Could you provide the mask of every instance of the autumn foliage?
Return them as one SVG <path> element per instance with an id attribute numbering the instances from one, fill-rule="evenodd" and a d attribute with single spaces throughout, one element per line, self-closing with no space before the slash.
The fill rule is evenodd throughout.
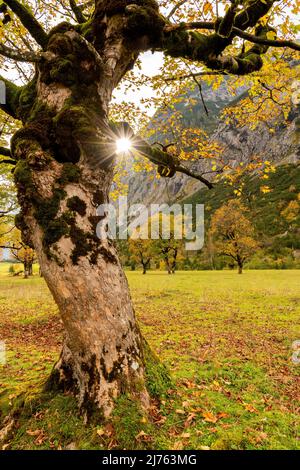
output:
<path id="1" fill-rule="evenodd" d="M 258 244 L 254 237 L 254 229 L 249 219 L 246 214 L 246 208 L 237 200 L 230 200 L 215 212 L 211 222 L 210 235 L 213 241 L 216 252 L 220 255 L 231 258 L 238 266 L 239 272 L 241 275 L 244 264 L 247 259 L 254 254 L 258 247 Z"/>

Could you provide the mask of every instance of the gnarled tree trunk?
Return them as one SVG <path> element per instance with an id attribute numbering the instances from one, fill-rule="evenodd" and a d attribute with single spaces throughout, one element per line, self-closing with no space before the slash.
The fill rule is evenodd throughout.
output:
<path id="1" fill-rule="evenodd" d="M 96 216 L 97 206 L 107 202 L 114 171 L 114 150 L 111 143 L 112 131 L 108 121 L 108 109 L 113 90 L 124 76 L 133 67 L 141 51 L 154 50 L 164 51 L 167 55 L 198 61 L 215 70 L 238 74 L 246 74 L 260 69 L 262 65 L 261 55 L 269 48 L 263 42 L 271 28 L 259 25 L 257 29 L 258 43 L 235 57 L 221 55 L 237 34 L 232 31 L 233 21 L 236 29 L 253 27 L 270 9 L 275 0 L 262 0 L 250 3 L 233 17 L 231 8 L 222 21 L 214 23 L 212 34 L 203 34 L 189 30 L 189 25 L 172 25 L 168 18 L 163 17 L 156 0 L 95 0 L 93 15 L 87 20 L 73 1 L 78 24 L 61 23 L 48 33 L 21 2 L 11 0 L 5 2 L 40 46 L 41 53 L 15 51 L 5 46 L 1 47 L 1 54 L 10 58 L 36 62 L 35 77 L 27 86 L 20 87 L 2 78 L 7 89 L 7 102 L 0 107 L 10 116 L 22 121 L 23 127 L 12 139 L 11 154 L 18 163 L 14 172 L 21 212 L 16 224 L 22 231 L 24 242 L 36 250 L 43 274 L 58 305 L 66 332 L 66 338 L 61 357 L 48 383 L 76 392 L 83 408 L 100 408 L 106 415 L 111 412 L 114 398 L 126 390 L 134 390 L 146 405 L 148 398 L 144 383 L 144 368 L 141 336 L 137 326 L 126 281 L 113 244 L 107 240 L 98 241 L 96 227 L 99 220 Z M 181 165 L 168 153 L 140 141 L 140 150 L 157 166 L 161 176 L 171 176 L 180 171 L 191 176 L 192 172 Z M 211 188 L 212 184 L 199 174 L 197 178 Z"/>
<path id="2" fill-rule="evenodd" d="M 34 81 L 27 89 L 28 96 L 23 99 L 24 128 L 15 135 L 12 142 L 12 152 L 18 163 L 14 172 L 22 211 L 17 221 L 26 242 L 36 250 L 44 277 L 57 303 L 66 332 L 65 340 L 61 356 L 48 382 L 48 386 L 71 390 L 78 396 L 81 407 L 87 412 L 99 407 L 106 416 L 112 411 L 114 399 L 122 393 L 131 391 L 139 396 L 144 406 L 148 405 L 148 396 L 145 386 L 142 341 L 134 313 L 127 283 L 113 241 L 97 239 L 96 228 L 100 218 L 96 216 L 97 207 L 108 202 L 114 167 L 114 145 L 111 141 L 112 134 L 107 118 L 107 107 L 113 85 L 101 58 L 79 34 L 72 30 L 64 28 L 52 35 Z"/>

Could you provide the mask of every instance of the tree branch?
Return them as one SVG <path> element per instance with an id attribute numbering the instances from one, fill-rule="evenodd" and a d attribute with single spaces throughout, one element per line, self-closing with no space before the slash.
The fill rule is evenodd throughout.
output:
<path id="1" fill-rule="evenodd" d="M 195 173 L 194 171 L 187 168 L 181 164 L 177 165 L 175 165 L 175 168 L 176 172 L 179 172 L 198 180 L 201 182 L 210 189 L 214 188 L 214 184 L 209 181 L 205 178 L 204 178 L 202 174 Z"/>
<path id="2" fill-rule="evenodd" d="M 22 247 L 8 246 L 10 245 L 6 246 L 8 245 L 3 245 L 1 246 L 0 247 L 2 249 L 6 249 L 19 251 L 23 248 Z M 13 255 L 18 259 L 14 254 Z"/>
<path id="3" fill-rule="evenodd" d="M 17 0 L 3 0 L 8 6 L 17 16 L 19 18 L 23 25 L 28 31 L 38 44 L 44 49 L 46 48 L 48 41 L 48 36 L 41 25 L 35 18 L 28 8 L 24 6 Z"/>
<path id="4" fill-rule="evenodd" d="M 164 36 L 161 42 L 160 50 L 173 57 L 179 57 L 194 61 L 201 62 L 211 69 L 241 75 L 260 70 L 263 64 L 261 57 L 267 50 L 269 45 L 264 41 L 268 40 L 266 33 L 272 29 L 267 26 L 263 27 L 259 26 L 254 37 L 260 37 L 259 42 L 255 43 L 255 46 L 245 53 L 235 57 L 224 57 L 220 54 L 231 44 L 238 31 L 233 32 L 233 28 L 243 31 L 260 23 L 259 19 L 266 15 L 273 5 L 276 0 L 256 0 L 242 4 L 248 5 L 238 15 L 233 7 L 227 17 L 227 24 L 224 23 L 226 16 L 216 22 L 198 22 L 175 25 L 170 25 L 167 19 L 164 30 Z M 215 33 L 208 35 L 193 31 L 190 29 L 201 29 L 215 30 Z M 220 28 L 222 35 L 217 33 Z"/>
<path id="5" fill-rule="evenodd" d="M 187 2 L 187 0 L 182 0 L 180 1 L 174 6 L 170 12 L 167 17 L 169 19 L 175 14 L 177 10 Z"/>
<path id="6" fill-rule="evenodd" d="M 235 35 L 246 40 L 253 43 L 258 44 L 264 45 L 272 47 L 288 47 L 292 49 L 300 51 L 300 44 L 298 44 L 292 41 L 286 40 L 273 40 L 261 37 L 245 32 L 239 28 L 233 27 L 232 30 Z"/>
<path id="7" fill-rule="evenodd" d="M 69 0 L 70 6 L 75 16 L 78 23 L 81 24 L 86 22 L 86 19 L 82 11 L 82 9 L 81 7 L 77 5 L 75 0 Z"/>
<path id="8" fill-rule="evenodd" d="M 130 140 L 133 151 L 149 160 L 158 167 L 158 172 L 160 176 L 170 178 L 174 176 L 176 172 L 180 172 L 192 177 L 200 181 L 210 189 L 213 188 L 213 184 L 202 176 L 183 166 L 177 157 L 165 151 L 173 144 L 167 145 L 158 144 L 161 148 L 155 145 L 152 146 L 139 136 L 136 136 L 128 123 L 124 122 L 112 123 L 110 127 L 111 138 L 114 142 L 115 138 L 127 136 L 125 137 Z"/>
<path id="9" fill-rule="evenodd" d="M 260 19 L 264 16 L 269 12 L 273 5 L 277 0 L 255 0 L 257 1 L 247 2 L 249 6 L 245 8 L 235 17 L 234 26 L 243 30 L 243 31 L 250 27 L 255 27 Z"/>
<path id="10" fill-rule="evenodd" d="M 233 26 L 231 30 L 232 34 L 253 43 L 257 44 L 266 45 L 272 47 L 288 47 L 295 50 L 300 50 L 300 44 L 292 41 L 286 40 L 273 40 L 261 37 L 248 33 L 237 27 Z M 202 29 L 214 30 L 216 25 L 212 22 L 191 22 L 189 23 L 181 23 L 177 25 L 167 26 L 165 29 L 166 31 L 171 30 L 175 31 L 177 29 L 195 30 Z"/>
<path id="11" fill-rule="evenodd" d="M 178 159 L 166 151 L 162 150 L 155 146 L 150 146 L 147 142 L 140 138 L 135 138 L 134 144 L 134 148 L 141 154 L 148 159 L 153 163 L 158 166 L 158 171 L 161 176 L 170 178 L 174 176 L 176 172 L 183 173 L 198 180 L 204 184 L 210 189 L 213 189 L 213 184 L 201 175 L 192 171 L 181 164 Z"/>
<path id="12" fill-rule="evenodd" d="M 229 38 L 232 32 L 232 29 L 237 11 L 238 5 L 235 1 L 230 6 L 225 14 L 224 18 L 222 18 L 218 25 L 217 30 L 218 35 L 225 38 Z"/>
<path id="13" fill-rule="evenodd" d="M 16 161 L 12 160 L 0 160 L 0 165 L 2 164 L 6 164 L 15 166 L 16 165 Z"/>
<path id="14" fill-rule="evenodd" d="M 0 146 L 0 155 L 7 157 L 11 157 L 11 152 L 9 148 L 4 147 Z"/>
<path id="15" fill-rule="evenodd" d="M 184 22 L 177 24 L 168 24 L 164 27 L 164 31 L 167 33 L 174 32 L 180 30 L 197 30 L 201 29 L 210 30 L 215 30 L 215 22 L 208 22 L 204 21 L 202 22 L 196 21 L 198 22 L 190 22 L 184 23 Z"/>
<path id="16" fill-rule="evenodd" d="M 0 55 L 2 55 L 10 59 L 21 62 L 33 62 L 31 63 L 37 62 L 41 59 L 40 58 L 39 56 L 33 52 L 16 50 L 8 47 L 3 44 L 0 44 Z"/>
<path id="17" fill-rule="evenodd" d="M 205 71 L 192 73 L 184 75 L 181 75 L 177 77 L 165 77 L 164 80 L 166 82 L 176 81 L 179 80 L 183 80 L 196 77 L 203 76 L 210 76 L 229 75 L 225 72 L 220 70 L 221 71 Z"/>

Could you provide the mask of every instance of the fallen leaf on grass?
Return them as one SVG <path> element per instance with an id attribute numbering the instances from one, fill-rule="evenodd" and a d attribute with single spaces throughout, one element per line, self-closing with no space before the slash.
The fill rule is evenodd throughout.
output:
<path id="1" fill-rule="evenodd" d="M 43 434 L 38 437 L 37 438 L 35 441 L 35 445 L 39 446 L 43 444 L 45 442 L 46 438 L 47 437 Z"/>
<path id="2" fill-rule="evenodd" d="M 209 412 L 204 412 L 203 411 L 202 416 L 206 422 L 215 423 L 218 421 L 217 415 L 216 417 L 213 413 Z"/>
<path id="3" fill-rule="evenodd" d="M 188 417 L 185 422 L 184 425 L 185 428 L 189 427 L 193 421 L 195 419 L 196 415 L 195 413 L 190 413 L 188 416 Z"/>
<path id="4" fill-rule="evenodd" d="M 108 437 L 112 436 L 114 432 L 114 428 L 112 424 L 111 425 L 110 423 L 106 425 L 105 428 L 105 433 Z"/>
<path id="5" fill-rule="evenodd" d="M 147 434 L 143 431 L 141 431 L 135 438 L 137 441 L 150 442 L 154 439 L 149 435 Z"/>
<path id="6" fill-rule="evenodd" d="M 251 404 L 247 403 L 243 403 L 244 408 L 249 412 L 252 413 L 256 413 L 259 411 Z"/>
<path id="7" fill-rule="evenodd" d="M 223 418 L 228 418 L 229 416 L 228 414 L 224 412 L 221 412 L 217 414 L 218 421 L 219 420 Z"/>
<path id="8" fill-rule="evenodd" d="M 182 386 L 183 384 L 186 388 L 190 389 L 195 388 L 196 384 L 193 382 L 189 380 L 185 379 L 182 382 Z"/>
<path id="9" fill-rule="evenodd" d="M 43 434 L 43 430 L 40 430 L 38 429 L 33 431 L 31 430 L 27 430 L 26 433 L 27 434 L 30 436 L 37 436 L 41 434 L 42 432 Z"/>
<path id="10" fill-rule="evenodd" d="M 214 427 L 212 428 L 207 429 L 210 431 L 208 432 L 215 433 L 217 432 L 217 428 Z"/>
<path id="11" fill-rule="evenodd" d="M 222 387 L 218 381 L 213 381 L 212 387 L 214 389 L 212 390 L 219 391 L 223 388 Z"/>
<path id="12" fill-rule="evenodd" d="M 43 444 L 44 443 L 46 439 L 46 434 L 45 436 L 44 430 L 36 429 L 38 430 L 28 430 L 26 431 L 27 435 L 34 437 L 36 437 L 35 442 L 34 440 L 35 445 L 39 446 Z"/>
<path id="13" fill-rule="evenodd" d="M 175 442 L 171 450 L 182 450 L 184 446 L 183 443 L 184 442 L 178 441 L 176 442 Z"/>
<path id="14" fill-rule="evenodd" d="M 255 441 L 258 443 L 260 443 L 268 438 L 268 434 L 264 432 L 261 432 L 256 436 Z"/>

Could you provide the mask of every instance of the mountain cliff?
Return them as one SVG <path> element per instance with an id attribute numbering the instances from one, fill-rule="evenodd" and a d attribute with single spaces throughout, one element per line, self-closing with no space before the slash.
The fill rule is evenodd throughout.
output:
<path id="1" fill-rule="evenodd" d="M 233 95 L 226 78 L 218 89 L 214 90 L 211 86 L 204 84 L 202 91 L 208 111 L 208 116 L 205 112 L 201 98 L 197 90 L 189 92 L 186 100 L 179 101 L 174 108 L 182 113 L 185 127 L 199 127 L 205 130 L 212 141 L 219 142 L 224 148 L 223 159 L 230 159 L 231 164 L 235 165 L 242 162 L 247 163 L 253 155 L 257 155 L 263 160 L 267 160 L 276 165 L 287 164 L 298 164 L 300 157 L 300 106 L 294 106 L 289 116 L 288 123 L 283 121 L 275 126 L 274 132 L 270 133 L 268 127 L 264 124 L 260 124 L 254 131 L 247 126 L 235 127 L 231 124 L 226 124 L 220 117 L 225 107 L 235 107 L 247 94 L 247 88 L 237 88 Z M 142 202 L 147 205 L 153 203 L 169 203 L 183 199 L 198 191 L 203 187 L 201 183 L 184 175 L 178 174 L 170 180 L 153 178 L 153 174 L 146 173 L 134 174 L 129 171 L 129 176 L 127 182 L 129 186 L 129 199 L 131 203 L 138 203 Z M 210 163 L 202 161 L 193 164 L 193 169 L 198 172 L 210 170 Z M 187 107 L 186 103 L 193 103 Z"/>

